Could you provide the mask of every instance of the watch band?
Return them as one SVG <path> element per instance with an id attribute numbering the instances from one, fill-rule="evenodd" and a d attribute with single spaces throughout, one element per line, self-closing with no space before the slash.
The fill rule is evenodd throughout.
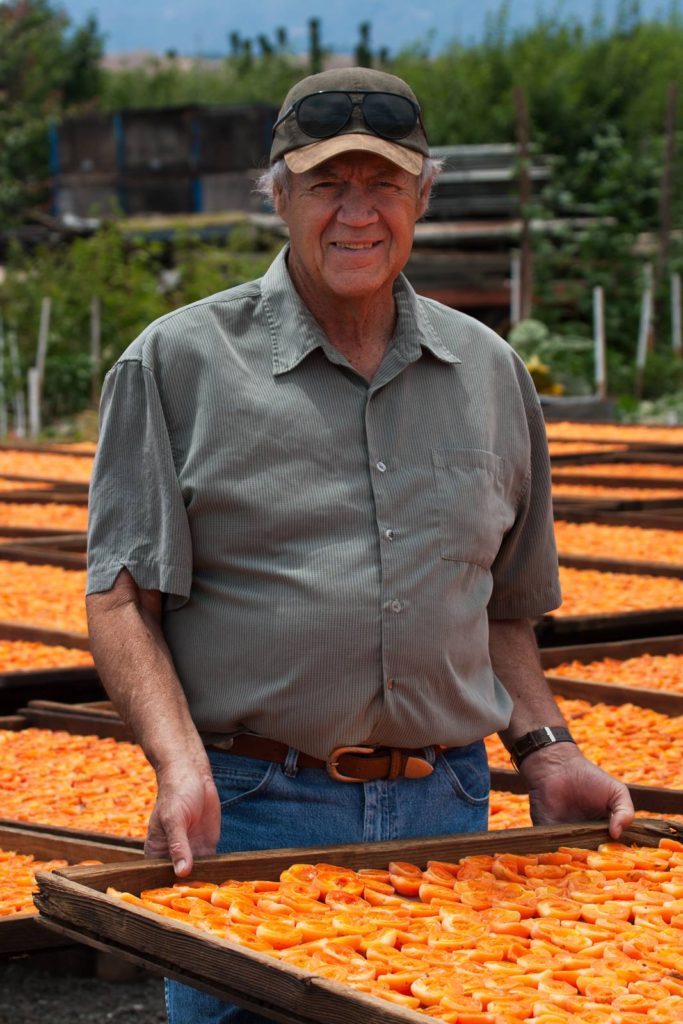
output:
<path id="1" fill-rule="evenodd" d="M 558 743 L 567 742 L 576 743 L 568 728 L 561 726 L 545 726 L 529 732 L 516 740 L 509 749 L 510 758 L 515 769 L 518 770 L 521 763 L 528 755 L 542 748 Z"/>

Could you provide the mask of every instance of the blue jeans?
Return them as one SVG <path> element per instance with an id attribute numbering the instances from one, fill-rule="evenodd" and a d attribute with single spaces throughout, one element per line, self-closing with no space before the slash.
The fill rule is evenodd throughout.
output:
<path id="1" fill-rule="evenodd" d="M 399 779 L 347 784 L 333 781 L 323 769 L 297 769 L 297 752 L 291 749 L 284 765 L 213 751 L 208 752 L 222 805 L 222 824 L 218 853 L 349 843 L 359 843 L 479 831 L 487 829 L 489 778 L 488 766 L 483 741 L 466 747 L 454 749 L 437 757 L 433 774 L 420 780 Z M 224 1002 L 193 988 L 171 981 L 166 981 L 166 1005 L 169 1024 L 263 1024 L 270 1019 Z"/>

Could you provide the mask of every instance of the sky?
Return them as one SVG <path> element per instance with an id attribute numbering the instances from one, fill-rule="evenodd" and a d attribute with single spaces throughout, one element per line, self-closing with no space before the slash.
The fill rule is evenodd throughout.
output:
<path id="1" fill-rule="evenodd" d="M 352 52 L 358 38 L 358 25 L 365 20 L 372 24 L 371 45 L 374 51 L 386 46 L 392 54 L 417 41 L 429 44 L 430 52 L 437 52 L 455 38 L 467 43 L 481 38 L 487 16 L 500 10 L 500 0 L 351 0 L 329 6 L 319 0 L 261 0 L 257 3 L 215 0 L 58 0 L 74 24 L 81 24 L 89 14 L 94 14 L 105 37 L 106 53 L 116 53 L 144 49 L 160 53 L 173 49 L 184 55 L 227 53 L 229 32 L 236 31 L 244 38 L 254 38 L 263 32 L 271 39 L 277 26 L 286 26 L 292 48 L 299 51 L 307 48 L 309 18 L 320 18 L 323 46 L 339 53 Z M 511 27 L 523 27 L 533 23 L 539 10 L 545 13 L 559 12 L 589 22 L 598 2 L 609 25 L 621 0 L 509 0 Z M 639 0 L 642 17 L 664 16 L 670 7 L 670 0 Z"/>

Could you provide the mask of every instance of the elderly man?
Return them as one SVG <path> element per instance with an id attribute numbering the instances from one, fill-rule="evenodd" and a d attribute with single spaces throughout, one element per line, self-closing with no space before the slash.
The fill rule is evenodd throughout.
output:
<path id="1" fill-rule="evenodd" d="M 526 369 L 506 343 L 469 317 L 416 295 L 402 274 L 434 175 L 417 100 L 402 79 L 356 67 L 313 75 L 291 89 L 274 128 L 270 176 L 276 209 L 289 228 L 290 242 L 262 279 L 218 294 L 159 319 L 127 349 L 107 376 L 91 501 L 88 606 L 93 652 L 106 687 L 157 771 L 158 795 L 145 847 L 149 855 L 171 857 L 179 877 L 190 873 L 194 856 L 229 851 L 390 839 L 486 829 L 488 774 L 482 737 L 498 730 L 529 789 L 536 823 L 608 817 L 615 838 L 634 813 L 626 789 L 581 756 L 544 682 L 529 620 L 560 604 L 542 413 Z M 184 986 L 168 986 L 171 1024 L 262 1020 Z"/>

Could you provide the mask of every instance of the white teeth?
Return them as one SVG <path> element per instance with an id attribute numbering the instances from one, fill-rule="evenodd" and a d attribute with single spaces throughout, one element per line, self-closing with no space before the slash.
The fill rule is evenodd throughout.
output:
<path id="1" fill-rule="evenodd" d="M 335 243 L 336 247 L 355 250 L 368 249 L 372 248 L 374 243 L 354 243 L 349 242 L 345 243 Z"/>

